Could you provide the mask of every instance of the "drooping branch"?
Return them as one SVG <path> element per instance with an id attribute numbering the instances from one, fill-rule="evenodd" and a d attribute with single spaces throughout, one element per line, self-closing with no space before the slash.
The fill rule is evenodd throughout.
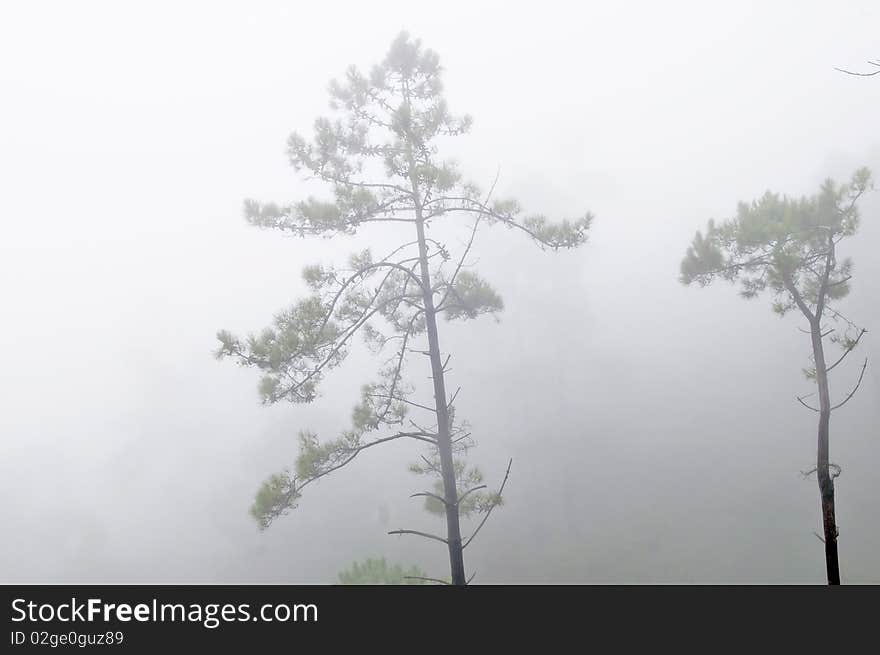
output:
<path id="1" fill-rule="evenodd" d="M 330 449 L 315 450 L 316 455 L 304 462 L 305 453 L 301 453 L 297 467 L 304 469 L 303 475 L 276 474 L 267 479 L 261 487 L 250 511 L 262 529 L 267 528 L 274 519 L 292 509 L 306 487 L 321 478 L 348 465 L 364 450 L 395 440 L 407 438 L 428 443 L 434 446 L 436 442 L 432 434 L 420 432 L 400 432 L 386 437 L 375 439 L 367 443 L 347 442 L 332 444 Z M 312 449 L 317 449 L 313 436 L 302 434 L 301 438 L 304 446 L 308 444 Z"/>
<path id="2" fill-rule="evenodd" d="M 308 359 L 304 358 L 302 348 L 294 348 L 287 354 L 277 352 L 288 343 L 287 336 L 270 333 L 271 340 L 263 345 L 253 339 L 248 352 L 239 341 L 226 333 L 217 334 L 223 344 L 217 356 L 235 356 L 243 365 L 256 366 L 268 372 L 264 380 L 264 396 L 269 403 L 284 398 L 305 402 L 311 401 L 314 394 L 313 386 L 320 378 L 324 370 L 341 362 L 348 343 L 374 315 L 380 314 L 401 301 L 401 295 L 380 298 L 395 271 L 404 273 L 406 279 L 421 284 L 414 272 L 417 261 L 410 266 L 404 266 L 398 262 L 378 261 L 364 264 L 353 274 L 342 281 L 329 303 L 320 308 L 321 317 L 314 326 L 309 324 L 309 331 L 300 342 L 313 348 L 311 359 L 315 362 L 307 368 Z M 333 329 L 329 330 L 330 323 L 347 289 L 362 282 L 370 273 L 382 269 L 388 270 L 377 287 L 366 298 L 356 301 L 360 306 L 354 314 L 347 308 L 345 318 L 349 318 L 348 324 L 343 327 L 334 324 Z M 335 280 L 335 274 L 318 268 L 305 271 L 310 284 L 320 284 L 321 279 Z M 309 313 L 316 309 L 306 303 Z M 281 378 L 288 380 L 288 384 L 281 384 Z M 410 330 L 416 316 L 410 322 Z M 273 379 L 268 373 L 278 377 Z M 296 318 L 298 313 L 290 316 Z"/>
<path id="3" fill-rule="evenodd" d="M 249 223 L 255 227 L 275 229 L 292 233 L 300 237 L 311 236 L 331 236 L 335 234 L 352 234 L 360 224 L 373 223 L 412 223 L 413 219 L 399 214 L 413 210 L 410 204 L 401 204 L 401 198 L 392 198 L 386 201 L 349 209 L 340 207 L 337 203 L 320 201 L 313 199 L 286 206 L 280 206 L 275 203 L 260 203 L 250 199 L 245 202 L 245 216 Z"/>
<path id="4" fill-rule="evenodd" d="M 436 440 L 431 433 L 423 432 L 399 432 L 393 435 L 373 440 L 367 443 L 354 447 L 341 449 L 341 453 L 344 457 L 343 461 L 320 471 L 304 480 L 298 487 L 298 490 L 328 474 L 341 468 L 349 463 L 359 454 L 365 450 L 384 443 L 404 438 L 408 438 L 428 443 L 432 445 L 436 445 Z"/>
<path id="5" fill-rule="evenodd" d="M 586 241 L 587 233 L 593 219 L 592 213 L 588 213 L 576 220 L 564 220 L 558 223 L 550 223 L 545 217 L 538 215 L 530 216 L 518 221 L 516 216 L 519 212 L 519 206 L 513 202 L 496 203 L 496 207 L 491 207 L 475 198 L 467 196 L 439 196 L 425 202 L 425 208 L 428 212 L 426 217 L 430 218 L 452 212 L 472 213 L 495 220 L 507 226 L 524 232 L 540 245 L 554 250 L 577 247 Z"/>

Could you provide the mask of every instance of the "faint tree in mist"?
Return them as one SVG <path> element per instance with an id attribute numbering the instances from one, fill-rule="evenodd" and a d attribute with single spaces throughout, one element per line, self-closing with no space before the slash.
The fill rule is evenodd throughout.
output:
<path id="1" fill-rule="evenodd" d="M 831 413 L 848 403 L 861 384 L 867 364 L 865 360 L 857 380 L 846 395 L 837 404 L 832 401 L 829 386 L 829 376 L 857 346 L 865 332 L 833 306 L 849 293 L 852 274 L 852 260 L 838 258 L 837 249 L 842 239 L 855 235 L 859 222 L 858 200 L 871 188 L 870 172 L 864 168 L 857 171 L 848 184 L 838 185 L 828 179 L 814 196 L 793 199 L 768 192 L 756 202 L 739 204 L 736 217 L 718 225 L 710 220 L 705 235 L 698 231 L 681 264 L 681 281 L 685 284 L 696 282 L 704 286 L 719 278 L 740 284 L 743 298 L 753 298 L 768 289 L 774 296 L 774 310 L 781 315 L 796 309 L 806 318 L 812 349 L 813 366 L 804 373 L 817 384 L 817 392 L 796 399 L 803 405 L 819 414 L 817 454 L 816 472 L 820 491 L 828 584 L 839 584 L 838 533 L 835 517 L 834 479 L 840 474 L 840 467 L 829 460 L 829 424 Z M 825 338 L 841 347 L 843 353 L 829 365 L 825 362 Z M 818 395 L 818 407 L 809 404 L 808 398 Z"/>
<path id="2" fill-rule="evenodd" d="M 399 228 L 396 241 L 378 244 L 386 251 L 378 256 L 370 249 L 351 255 L 345 267 L 308 266 L 302 274 L 312 294 L 277 315 L 272 326 L 243 339 L 221 330 L 219 356 L 262 371 L 259 389 L 264 402 L 312 403 L 324 374 L 342 363 L 356 333 L 360 333 L 377 354 L 394 346 L 376 380 L 363 386 L 360 403 L 353 409 L 353 426 L 334 439 L 322 440 L 309 430 L 300 432 L 300 453 L 293 467 L 265 480 L 250 511 L 262 528 L 295 506 L 306 486 L 351 462 L 362 450 L 404 438 L 426 444 L 428 451 L 413 471 L 440 477 L 436 490 L 415 494 L 442 508 L 446 521 L 446 536 L 399 529 L 390 534 L 418 534 L 448 546 L 452 584 L 466 584 L 463 551 L 501 500 L 504 482 L 496 492 L 487 492 L 478 471 L 468 468 L 460 457 L 472 443 L 467 424 L 455 415 L 455 394 L 447 394 L 445 375 L 450 357 L 441 350 L 437 318 L 467 320 L 502 310 L 502 298 L 469 266 L 468 257 L 479 229 L 496 223 L 523 233 L 545 248 L 575 248 L 585 242 L 592 215 L 554 223 L 539 215 L 523 215 L 516 201 L 492 199 L 492 190 L 485 194 L 463 180 L 454 162 L 438 159 L 437 140 L 467 133 L 472 119 L 452 116 L 443 95 L 439 57 L 403 32 L 395 39 L 383 62 L 366 74 L 351 66 L 343 81 L 329 84 L 333 117 L 316 119 L 312 143 L 294 132 L 287 142 L 292 167 L 330 186 L 330 200 L 307 199 L 288 205 L 245 201 L 245 216 L 252 225 L 281 230 L 303 237 L 345 235 L 378 222 Z M 434 400 L 420 403 L 403 375 L 410 357 L 429 359 Z M 455 258 L 445 244 L 428 235 L 431 225 L 457 218 L 469 219 L 466 243 Z M 483 517 L 471 537 L 462 539 L 459 516 L 472 512 Z M 428 416 L 417 422 L 413 414 Z"/>
<path id="3" fill-rule="evenodd" d="M 342 585 L 411 585 L 424 584 L 430 580 L 425 572 L 415 565 L 405 570 L 400 564 L 390 564 L 383 558 L 368 558 L 362 561 L 353 563 L 351 567 L 338 573 L 338 583 Z"/>

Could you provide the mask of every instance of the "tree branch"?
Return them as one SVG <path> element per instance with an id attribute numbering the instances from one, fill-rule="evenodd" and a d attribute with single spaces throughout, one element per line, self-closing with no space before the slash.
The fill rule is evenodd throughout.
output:
<path id="1" fill-rule="evenodd" d="M 486 514 L 475 530 L 467 540 L 462 544 L 462 549 L 466 548 L 477 535 L 480 531 L 488 519 L 494 509 L 499 504 L 496 502 L 487 510 Z M 512 463 L 512 457 L 509 461 L 507 469 L 502 483 L 497 494 L 498 501 L 501 499 L 504 487 L 508 479 Z"/>
<path id="2" fill-rule="evenodd" d="M 487 485 L 483 484 L 485 485 L 480 485 L 472 488 L 466 491 L 461 495 L 460 495 L 458 500 L 458 504 L 461 505 L 462 501 L 471 493 L 479 490 L 487 488 Z"/>
<path id="3" fill-rule="evenodd" d="M 386 533 L 392 535 L 399 535 L 410 534 L 420 536 L 442 542 L 448 545 L 447 539 L 428 533 L 412 530 L 397 530 Z"/>
<path id="4" fill-rule="evenodd" d="M 834 70 L 844 73 L 849 75 L 856 76 L 868 77 L 880 74 L 880 70 L 869 72 L 860 72 L 852 71 L 835 67 Z M 867 63 L 874 66 L 880 67 L 880 62 L 868 61 Z"/>
<path id="5" fill-rule="evenodd" d="M 825 265 L 817 295 L 817 301 L 815 315 L 817 321 L 821 321 L 822 316 L 827 299 L 828 285 L 831 272 L 836 265 L 835 248 L 832 234 L 829 229 L 828 240 L 829 242 Z"/>
<path id="6" fill-rule="evenodd" d="M 427 497 L 432 498 L 446 505 L 446 500 L 440 496 L 427 491 L 425 492 L 414 493 L 410 496 L 411 498 L 420 497 Z"/>
<path id="7" fill-rule="evenodd" d="M 451 584 L 447 581 L 435 578 L 419 576 L 403 576 L 403 579 L 420 580 L 437 583 L 439 584 L 448 585 Z"/>
<path id="8" fill-rule="evenodd" d="M 852 344 L 848 347 L 840 358 L 831 365 L 827 367 L 826 372 L 830 372 L 843 361 L 848 354 L 853 351 L 858 344 L 862 337 L 867 331 L 866 329 L 862 328 L 859 334 Z"/>
<path id="9" fill-rule="evenodd" d="M 805 403 L 803 399 L 804 397 L 799 396 L 795 397 L 797 398 L 798 402 L 808 409 L 818 413 L 820 410 L 809 405 Z"/>
<path id="10" fill-rule="evenodd" d="M 859 378 L 856 385 L 846 398 L 841 402 L 835 406 L 831 408 L 831 411 L 837 410 L 845 405 L 855 394 L 858 390 L 863 380 L 868 362 L 867 358 L 866 358 L 863 365 Z"/>
<path id="11" fill-rule="evenodd" d="M 478 227 L 483 217 L 484 213 L 480 211 L 475 219 L 470 235 L 469 239 L 463 252 L 451 277 L 447 283 L 447 287 L 444 295 L 437 306 L 437 310 L 441 311 L 448 296 L 454 285 L 456 279 L 460 271 L 464 264 L 464 262 L 472 247 Z M 496 170 L 496 175 L 483 203 L 484 207 L 490 201 L 500 175 L 500 168 Z"/>

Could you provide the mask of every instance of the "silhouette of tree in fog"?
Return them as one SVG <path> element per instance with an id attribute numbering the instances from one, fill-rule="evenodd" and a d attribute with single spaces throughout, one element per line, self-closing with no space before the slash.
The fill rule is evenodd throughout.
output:
<path id="1" fill-rule="evenodd" d="M 838 533 L 835 517 L 834 479 L 840 474 L 840 467 L 829 460 L 829 425 L 831 413 L 848 403 L 861 384 L 867 364 L 866 359 L 851 391 L 835 404 L 831 399 L 828 376 L 855 348 L 866 331 L 858 327 L 834 306 L 849 293 L 853 262 L 849 258 L 839 259 L 837 249 L 842 239 L 855 235 L 859 222 L 858 201 L 871 186 L 870 172 L 863 168 L 854 174 L 849 184 L 839 185 L 828 179 L 815 195 L 797 199 L 784 197 L 768 192 L 756 202 L 739 204 L 736 217 L 717 226 L 711 219 L 704 235 L 698 231 L 681 264 L 681 281 L 685 284 L 696 282 L 704 286 L 718 278 L 740 283 L 743 298 L 752 298 L 767 290 L 774 296 L 774 310 L 781 315 L 797 309 L 806 319 L 811 342 L 813 366 L 804 373 L 817 384 L 817 392 L 797 398 L 800 403 L 819 414 L 817 454 L 816 472 L 820 491 L 828 584 L 839 584 Z M 826 364 L 825 339 L 840 346 L 843 352 L 832 364 Z M 811 405 L 808 398 L 818 395 L 818 407 Z"/>
<path id="2" fill-rule="evenodd" d="M 500 501 L 504 481 L 497 492 L 489 493 L 478 472 L 466 466 L 461 456 L 472 443 L 467 423 L 455 415 L 455 394 L 447 393 L 445 376 L 450 357 L 441 349 L 437 318 L 469 320 L 502 310 L 502 298 L 469 266 L 468 257 L 480 227 L 497 224 L 523 233 L 543 247 L 555 250 L 579 246 L 586 241 L 591 215 L 553 223 L 541 215 L 523 215 L 516 201 L 494 199 L 463 180 L 454 162 L 439 159 L 437 141 L 468 132 L 471 118 L 452 116 L 444 98 L 438 56 L 404 33 L 396 38 L 383 62 L 366 75 L 352 66 L 342 82 L 330 83 L 331 108 L 336 117 L 317 119 L 312 143 L 295 133 L 288 139 L 288 154 L 293 168 L 329 185 L 330 200 L 310 198 L 288 205 L 245 201 L 245 216 L 251 224 L 307 237 L 349 234 L 378 222 L 398 229 L 395 241 L 377 243 L 385 251 L 377 255 L 370 249 L 351 255 L 345 267 L 309 266 L 302 272 L 311 294 L 277 315 L 271 327 L 243 339 L 221 330 L 218 355 L 261 370 L 260 393 L 264 402 L 312 403 L 324 374 L 342 363 L 356 333 L 360 333 L 375 352 L 394 350 L 375 380 L 363 386 L 360 403 L 353 409 L 353 426 L 334 439 L 324 440 L 306 429 L 300 433 L 300 452 L 293 469 L 274 474 L 262 484 L 251 511 L 261 528 L 296 506 L 305 486 L 350 463 L 362 450 L 400 439 L 417 440 L 429 448 L 413 471 L 440 477 L 439 487 L 416 495 L 441 506 L 446 518 L 446 536 L 399 529 L 390 534 L 418 534 L 448 546 L 452 584 L 467 584 L 462 552 Z M 467 242 L 457 255 L 428 233 L 432 225 L 456 218 L 468 219 Z M 429 359 L 434 400 L 418 402 L 415 388 L 404 379 L 405 366 L 412 357 Z M 484 517 L 470 538 L 462 539 L 459 517 L 470 512 Z"/>

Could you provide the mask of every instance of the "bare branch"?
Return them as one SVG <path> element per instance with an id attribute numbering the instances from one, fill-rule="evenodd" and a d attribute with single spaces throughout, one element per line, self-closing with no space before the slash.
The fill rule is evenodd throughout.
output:
<path id="1" fill-rule="evenodd" d="M 796 398 L 798 402 L 808 409 L 818 413 L 820 410 L 809 405 L 804 402 L 803 398 L 807 397 L 805 396 L 797 396 Z M 814 394 L 809 394 L 812 395 Z"/>
<path id="2" fill-rule="evenodd" d="M 487 511 L 484 517 L 475 530 L 462 546 L 462 549 L 466 548 L 477 535 L 485 524 L 494 509 L 498 504 L 496 501 Z M 498 500 L 501 499 L 504 487 L 508 479 L 512 463 L 512 457 L 509 461 L 505 475 L 499 490 L 496 495 Z"/>
<path id="3" fill-rule="evenodd" d="M 858 390 L 863 380 L 867 365 L 868 361 L 866 357 L 859 378 L 856 385 L 846 398 L 843 401 L 831 408 L 831 412 L 844 406 L 855 394 Z"/>
<path id="4" fill-rule="evenodd" d="M 805 479 L 809 478 L 812 474 L 816 473 L 818 469 L 818 467 L 812 467 L 814 468 L 805 471 L 801 471 L 801 474 Z"/>
<path id="5" fill-rule="evenodd" d="M 438 583 L 439 584 L 448 585 L 451 584 L 447 581 L 435 578 L 419 576 L 403 576 L 403 579 L 419 580 Z"/>
<path id="6" fill-rule="evenodd" d="M 369 393 L 371 394 L 366 394 L 368 397 L 384 399 L 394 401 L 401 402 L 420 409 L 436 413 L 436 409 L 423 405 L 400 396 L 391 396 L 387 394 L 381 394 Z"/>
<path id="7" fill-rule="evenodd" d="M 452 443 L 455 444 L 466 439 L 471 436 L 472 432 L 470 432 L 463 434 L 463 435 L 452 440 Z"/>
<path id="8" fill-rule="evenodd" d="M 436 473 L 440 473 L 440 471 L 436 465 L 435 465 L 423 455 L 420 455 L 421 458 L 425 463 L 429 470 L 431 470 L 435 472 Z"/>
<path id="9" fill-rule="evenodd" d="M 438 495 L 426 491 L 412 494 L 409 498 L 422 497 L 427 497 L 432 498 L 446 505 L 447 503 L 445 499 Z"/>
<path id="10" fill-rule="evenodd" d="M 464 499 L 471 493 L 479 490 L 487 488 L 487 485 L 480 485 L 470 489 L 466 491 L 460 496 L 459 495 L 458 503 L 456 503 L 460 505 Z"/>
<path id="11" fill-rule="evenodd" d="M 481 211 L 476 215 L 469 239 L 464 250 L 451 277 L 447 283 L 447 287 L 443 297 L 437 305 L 438 311 L 441 311 L 447 298 L 455 283 L 455 281 L 462 268 L 467 257 L 472 247 L 478 227 L 485 213 Z M 487 206 L 493 194 L 500 175 L 500 166 L 496 172 L 495 178 L 483 202 L 483 206 Z"/>
<path id="12" fill-rule="evenodd" d="M 867 331 L 867 330 L 863 328 L 857 337 L 841 356 L 840 358 L 831 365 L 827 367 L 826 371 L 830 373 L 831 371 L 841 363 L 850 352 L 855 349 L 862 337 Z"/>
<path id="13" fill-rule="evenodd" d="M 880 70 L 869 72 L 862 72 L 852 71 L 835 67 L 834 70 L 844 73 L 849 75 L 856 76 L 868 77 L 880 74 Z M 872 61 L 868 61 L 867 63 L 874 66 L 880 66 L 880 63 Z"/>
<path id="14" fill-rule="evenodd" d="M 392 535 L 397 535 L 410 534 L 420 536 L 442 542 L 443 543 L 448 544 L 447 539 L 428 533 L 412 530 L 397 530 L 386 533 Z"/>

